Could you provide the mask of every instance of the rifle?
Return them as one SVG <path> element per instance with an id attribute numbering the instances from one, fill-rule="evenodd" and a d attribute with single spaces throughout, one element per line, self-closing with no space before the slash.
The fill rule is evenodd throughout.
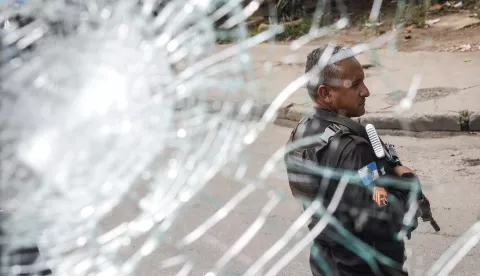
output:
<path id="1" fill-rule="evenodd" d="M 383 143 L 379 137 L 373 125 L 369 124 L 366 127 L 367 134 L 370 141 L 375 154 L 379 158 L 384 158 L 392 167 L 399 166 L 403 166 L 399 158 L 394 145 L 389 143 Z M 440 227 L 434 219 L 431 211 L 430 202 L 422 192 L 421 196 L 422 196 L 421 202 L 417 210 L 417 217 L 421 217 L 423 222 L 429 222 L 436 232 L 440 231 Z"/>
<path id="2" fill-rule="evenodd" d="M 422 192 L 423 201 L 419 206 L 418 210 L 417 211 L 417 216 L 422 218 L 423 223 L 424 222 L 429 222 L 436 232 L 440 231 L 440 227 L 439 226 L 433 217 L 431 212 L 430 203 L 423 193 Z"/>

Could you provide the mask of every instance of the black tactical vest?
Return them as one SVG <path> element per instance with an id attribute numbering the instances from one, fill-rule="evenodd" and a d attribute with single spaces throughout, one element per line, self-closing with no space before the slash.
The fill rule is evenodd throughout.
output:
<path id="1" fill-rule="evenodd" d="M 311 168 L 315 167 L 318 163 L 317 157 L 321 153 L 330 162 L 324 165 L 331 167 L 335 167 L 338 163 L 341 155 L 347 145 L 348 140 L 344 139 L 339 139 L 343 136 L 350 136 L 352 139 L 368 143 L 364 133 L 358 134 L 359 131 L 364 130 L 361 125 L 347 118 L 322 110 L 318 110 L 314 115 L 302 119 L 292 131 L 287 144 L 287 151 L 284 157 L 290 188 L 295 197 L 304 197 L 310 201 L 314 199 L 318 193 L 318 189 L 320 186 L 321 177 L 313 177 Z M 294 143 L 301 143 L 296 147 Z M 348 124 L 352 129 L 343 124 Z M 293 145 L 293 149 L 289 150 Z M 340 122 L 340 124 L 334 122 Z"/>

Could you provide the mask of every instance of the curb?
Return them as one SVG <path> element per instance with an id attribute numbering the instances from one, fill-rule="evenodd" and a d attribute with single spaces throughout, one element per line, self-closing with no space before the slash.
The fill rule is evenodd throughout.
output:
<path id="1" fill-rule="evenodd" d="M 459 112 L 418 113 L 399 115 L 391 113 L 368 113 L 361 117 L 353 119 L 363 125 L 373 124 L 376 129 L 385 130 L 398 130 L 418 132 L 427 131 L 434 131 L 457 132 L 480 131 L 480 112 L 472 112 L 464 110 Z M 175 111 L 187 110 L 190 103 L 194 105 L 202 103 L 207 113 L 212 113 L 223 112 L 233 118 L 243 113 L 245 117 L 240 120 L 257 120 L 261 118 L 269 107 L 269 103 L 255 103 L 251 108 L 246 110 L 242 108 L 244 101 L 236 100 L 211 99 L 204 101 L 194 101 L 189 103 L 176 103 Z M 293 126 L 304 117 L 312 114 L 314 108 L 304 105 L 292 103 L 277 110 L 276 122 L 286 126 Z"/>
<path id="2" fill-rule="evenodd" d="M 480 131 L 480 113 L 476 112 L 471 112 L 473 113 L 469 114 L 469 130 L 474 131 Z"/>
<path id="3" fill-rule="evenodd" d="M 353 119 L 363 125 L 373 124 L 376 129 L 413 131 L 417 132 L 426 131 L 447 131 L 451 132 L 470 131 L 480 131 L 480 113 L 473 113 L 466 110 L 461 112 L 446 112 L 428 113 L 399 115 L 390 113 L 368 113 L 361 117 Z M 297 122 L 306 116 L 311 115 L 314 109 L 303 106 L 294 104 L 290 104 L 278 110 L 277 119 Z"/>

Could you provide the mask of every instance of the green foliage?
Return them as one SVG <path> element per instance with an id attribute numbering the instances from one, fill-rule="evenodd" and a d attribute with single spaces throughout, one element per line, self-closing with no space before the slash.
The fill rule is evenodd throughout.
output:
<path id="1" fill-rule="evenodd" d="M 463 0 L 463 2 L 466 7 L 473 6 L 478 7 L 480 5 L 480 1 L 478 0 Z"/>
<path id="2" fill-rule="evenodd" d="M 462 131 L 468 131 L 469 129 L 469 120 L 470 114 L 468 110 L 461 110 L 459 116 L 459 123 Z"/>
<path id="3" fill-rule="evenodd" d="M 277 16 L 277 20 L 280 22 L 285 22 L 292 21 L 299 18 L 303 17 L 305 14 L 301 0 L 278 0 L 276 5 L 275 10 Z"/>
<path id="4" fill-rule="evenodd" d="M 414 25 L 418 27 L 421 27 L 425 25 L 426 17 L 427 16 L 426 11 L 424 5 L 406 5 L 404 10 L 404 14 L 403 21 L 406 25 Z"/>
<path id="5" fill-rule="evenodd" d="M 467 110 L 463 110 L 461 111 L 460 112 L 460 119 L 459 117 L 460 123 L 461 125 L 469 122 L 469 111 Z"/>
<path id="6" fill-rule="evenodd" d="M 262 32 L 257 29 L 259 28 L 253 28 L 249 30 L 249 36 L 251 37 L 256 35 Z"/>
<path id="7" fill-rule="evenodd" d="M 284 31 L 281 33 L 276 35 L 275 39 L 279 41 L 280 41 L 288 39 L 295 39 L 302 36 L 306 34 L 310 31 L 312 19 L 308 17 L 301 19 L 300 23 L 296 25 L 284 25 Z M 253 36 L 258 34 L 262 32 L 257 29 L 259 28 L 253 28 L 249 30 L 249 36 Z"/>
<path id="8" fill-rule="evenodd" d="M 300 24 L 296 25 L 288 26 L 284 26 L 284 32 L 281 33 L 276 36 L 276 40 L 294 39 L 304 35 L 308 33 L 310 30 L 312 22 L 311 18 L 303 18 Z"/>

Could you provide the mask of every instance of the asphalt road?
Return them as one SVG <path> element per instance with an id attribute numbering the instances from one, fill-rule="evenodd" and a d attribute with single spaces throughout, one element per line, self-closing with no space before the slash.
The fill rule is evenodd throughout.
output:
<path id="1" fill-rule="evenodd" d="M 266 217 L 265 223 L 240 253 L 231 260 L 219 275 L 240 275 L 257 260 L 271 246 L 279 239 L 301 213 L 299 203 L 293 200 L 286 179 L 285 172 L 281 164 L 264 182 L 260 181 L 259 173 L 273 153 L 283 146 L 290 132 L 289 128 L 271 125 L 257 139 L 239 160 L 240 165 L 231 164 L 220 174 L 213 179 L 199 196 L 195 198 L 174 223 L 172 230 L 165 237 L 161 237 L 165 243 L 144 259 L 136 275 L 142 276 L 167 275 L 176 275 L 182 266 L 164 269 L 162 261 L 177 254 L 186 253 L 195 264 L 189 275 L 205 275 L 223 255 L 255 221 L 264 207 L 277 195 L 285 196 Z M 399 154 L 406 165 L 417 171 L 421 178 L 424 189 L 432 204 L 434 215 L 442 230 L 436 234 L 429 224 L 421 223 L 408 244 L 408 262 L 411 275 L 425 275 L 427 269 L 441 256 L 443 252 L 476 222 L 480 209 L 480 136 L 475 135 L 432 138 L 425 134 L 422 138 L 383 135 L 383 139 L 396 145 Z M 183 251 L 178 251 L 173 245 L 220 209 L 227 201 L 249 183 L 263 183 L 262 187 L 254 191 L 248 196 L 228 215 L 198 240 L 185 247 Z M 451 275 L 479 275 L 480 267 L 480 250 L 478 245 L 454 268 Z M 310 275 L 308 264 L 308 248 L 306 248 L 277 275 Z M 111 226 L 127 219 L 132 213 L 136 206 L 126 204 L 112 214 L 106 223 Z M 306 227 L 302 227 L 298 235 L 274 258 L 268 264 L 264 273 L 302 237 L 306 234 Z M 140 241 L 134 241 L 125 251 L 136 251 Z M 241 166 L 248 161 L 248 170 Z"/>

